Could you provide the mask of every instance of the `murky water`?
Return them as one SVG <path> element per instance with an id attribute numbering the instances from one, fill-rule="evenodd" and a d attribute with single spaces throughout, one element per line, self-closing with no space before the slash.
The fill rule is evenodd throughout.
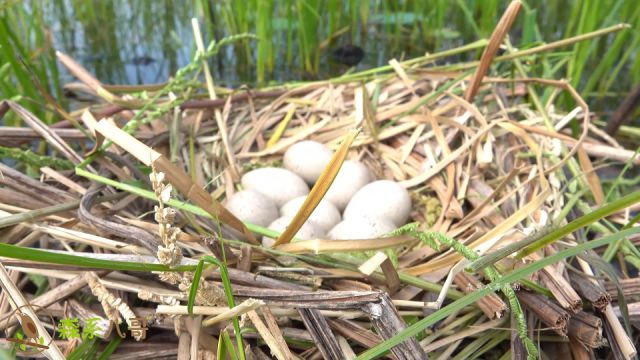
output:
<path id="1" fill-rule="evenodd" d="M 244 31 L 257 34 L 260 39 L 225 46 L 221 52 L 210 59 L 211 70 L 217 85 L 236 87 L 245 84 L 255 86 L 259 77 L 257 70 L 260 44 L 271 43 L 273 51 L 273 69 L 265 73 L 263 85 L 295 81 L 320 79 L 338 76 L 351 68 L 338 62 L 331 55 L 336 48 L 353 45 L 363 49 L 364 56 L 355 71 L 386 65 L 391 58 L 404 59 L 444 50 L 489 37 L 507 2 L 485 0 L 482 4 L 495 4 L 483 6 L 472 0 L 461 0 L 454 3 L 431 0 L 419 6 L 409 1 L 361 1 L 337 2 L 340 11 L 339 24 L 331 27 L 332 13 L 312 13 L 302 16 L 296 12 L 314 1 L 283 0 L 274 5 L 266 22 L 270 28 L 270 37 L 266 38 L 259 32 L 261 0 L 246 0 L 246 7 L 256 7 L 242 12 L 236 9 L 239 3 L 229 0 L 212 1 L 194 0 L 179 2 L 168 0 L 44 0 L 24 3 L 42 9 L 56 49 L 73 57 L 105 84 L 144 84 L 164 82 L 180 68 L 188 64 L 194 53 L 194 45 L 191 18 L 198 18 L 206 42 L 242 32 L 237 22 L 241 13 L 247 17 Z M 556 1 L 528 0 L 529 9 L 522 11 L 509 34 L 514 46 L 531 45 L 541 38 L 549 42 L 562 39 L 577 6 Z M 639 76 L 635 57 L 629 57 L 630 61 L 612 78 L 605 70 L 596 85 L 583 94 L 595 109 L 614 110 Z M 594 49 L 607 49 L 616 35 L 612 35 L 589 50 L 592 55 L 582 65 L 580 91 L 599 63 Z M 546 57 L 546 65 L 531 65 L 531 76 L 546 76 L 542 73 L 559 64 L 559 70 L 548 76 L 555 78 L 571 77 L 562 66 L 563 54 Z M 304 45 L 301 24 L 314 18 L 319 22 L 308 44 Z M 617 5 L 618 13 L 614 12 L 595 29 L 628 20 Z M 453 62 L 476 59 L 480 52 L 472 52 L 460 58 L 442 60 Z M 311 72 L 305 64 L 303 53 L 313 51 Z M 61 67 L 62 84 L 75 80 Z M 354 12 L 348 6 L 360 7 L 368 3 L 368 8 Z M 509 64 L 504 64 L 500 70 L 507 73 Z M 357 20 L 348 18 L 356 14 Z"/>
<path id="2" fill-rule="evenodd" d="M 205 34 L 205 42 L 211 41 L 211 32 L 219 39 L 230 34 L 225 26 L 210 23 L 212 18 L 220 18 L 220 11 L 206 17 L 195 7 L 181 2 L 140 0 L 94 1 L 52 0 L 32 5 L 44 7 L 46 20 L 51 27 L 54 46 L 59 50 L 73 57 L 106 84 L 144 84 L 162 82 L 191 60 L 194 49 L 193 35 L 190 18 L 197 17 Z M 464 37 L 456 38 L 453 31 L 440 31 L 440 41 L 421 41 L 417 43 L 411 34 L 389 34 L 388 23 L 416 21 L 410 14 L 400 14 L 396 17 L 384 19 L 379 16 L 370 18 L 367 26 L 335 38 L 330 45 L 323 46 L 319 53 L 317 74 L 300 70 L 301 57 L 297 54 L 296 41 L 291 42 L 293 56 L 288 56 L 284 45 L 287 41 L 286 19 L 274 19 L 274 43 L 279 45 L 273 72 L 267 75 L 267 80 L 280 82 L 306 80 L 337 76 L 348 70 L 350 66 L 342 64 L 331 53 L 343 45 L 356 45 L 364 49 L 364 56 L 357 66 L 359 70 L 385 65 L 391 58 L 408 58 L 435 51 L 436 44 L 440 50 L 464 44 Z M 248 45 L 251 53 L 247 60 L 244 44 L 226 46 L 222 52 L 211 59 L 211 70 L 220 85 L 235 86 L 242 84 L 255 84 L 257 76 L 255 66 L 257 40 L 251 40 Z M 63 72 L 63 82 L 73 81 L 71 77 Z"/>

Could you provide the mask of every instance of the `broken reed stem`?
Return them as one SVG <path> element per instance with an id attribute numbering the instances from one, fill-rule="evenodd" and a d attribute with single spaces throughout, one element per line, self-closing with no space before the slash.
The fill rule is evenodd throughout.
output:
<path id="1" fill-rule="evenodd" d="M 568 328 L 568 334 L 570 338 L 574 338 L 590 348 L 596 348 L 601 346 L 603 341 L 602 335 L 603 329 L 601 319 L 591 314 L 581 311 L 570 318 Z"/>
<path id="2" fill-rule="evenodd" d="M 547 271 L 543 270 L 539 274 L 542 285 L 549 289 L 562 308 L 570 311 L 575 314 L 582 310 L 582 301 L 580 297 L 567 281 L 562 276 L 554 270 Z"/>
<path id="3" fill-rule="evenodd" d="M 628 279 L 619 279 L 620 286 L 625 297 L 636 297 L 640 295 L 640 278 L 630 278 Z M 616 284 L 609 280 L 604 282 L 605 293 L 614 299 L 618 299 L 618 288 Z"/>
<path id="4" fill-rule="evenodd" d="M 230 308 L 224 312 L 209 318 L 203 320 L 201 326 L 206 327 L 212 326 L 221 322 L 226 321 L 233 319 L 233 318 L 254 310 L 264 305 L 264 302 L 254 299 L 248 299 L 232 308 Z"/>
<path id="5" fill-rule="evenodd" d="M 603 320 L 605 333 L 611 347 L 616 354 L 616 358 L 627 359 L 631 359 L 635 357 L 637 353 L 634 343 L 632 341 L 615 314 L 611 305 L 607 305 L 603 314 Z"/>
<path id="6" fill-rule="evenodd" d="M 35 298 L 30 300 L 30 303 L 36 312 L 41 308 L 45 308 L 69 296 L 85 286 L 87 282 L 83 275 L 79 275 L 63 283 L 41 295 Z M 9 315 L 0 318 L 0 331 L 12 326 L 19 321 L 15 318 L 9 318 Z M 105 272 L 100 272 L 101 276 L 107 273 Z M 8 292 L 4 293 L 8 295 Z"/>
<path id="7" fill-rule="evenodd" d="M 387 258 L 380 266 L 381 270 L 382 270 L 386 280 L 386 284 L 389 290 L 389 294 L 394 294 L 399 290 L 401 286 L 401 282 L 398 274 L 391 260 L 392 259 Z"/>
<path id="8" fill-rule="evenodd" d="M 611 350 L 614 359 L 631 359 L 631 357 L 626 355 L 623 351 L 621 347 L 621 343 L 617 340 L 617 336 L 615 331 L 611 325 L 606 319 L 606 316 L 603 315 L 603 321 L 604 333 L 609 343 L 609 347 Z"/>
<path id="9" fill-rule="evenodd" d="M 539 274 L 542 285 L 549 289 L 562 308 L 569 310 L 574 314 L 580 312 L 582 309 L 582 301 L 580 297 L 570 284 L 564 277 L 564 276 L 557 271 L 554 266 L 550 265 L 543 268 L 543 269 Z M 538 254 L 534 253 L 529 256 L 535 261 L 539 261 L 541 258 Z"/>
<path id="10" fill-rule="evenodd" d="M 74 210 L 78 208 L 80 204 L 80 200 L 75 200 L 73 201 L 64 203 L 18 213 L 0 218 L 0 228 L 16 225 L 25 222 L 31 222 L 54 214 L 65 213 L 63 212 Z M 94 203 L 96 204 L 120 199 L 129 194 L 125 192 L 121 192 L 99 197 Z"/>
<path id="11" fill-rule="evenodd" d="M 594 282 L 584 274 L 574 272 L 570 272 L 570 281 L 571 285 L 581 297 L 585 299 L 591 303 L 593 307 L 601 311 L 602 311 L 611 303 L 611 297 L 610 293 L 597 283 Z"/>
<path id="12" fill-rule="evenodd" d="M 635 345 L 632 341 L 614 312 L 611 304 L 608 304 L 602 312 L 602 315 L 606 336 L 612 349 L 616 355 L 616 358 L 626 359 L 630 359 L 636 356 L 637 352 Z M 595 283 L 596 282 L 593 276 L 595 275 L 590 265 L 584 260 L 578 257 L 576 260 L 585 274 L 592 277 L 591 281 Z"/>
<path id="13" fill-rule="evenodd" d="M 516 293 L 518 298 L 524 305 L 528 309 L 535 314 L 541 321 L 552 329 L 561 336 L 567 336 L 568 326 L 568 322 L 570 317 L 569 313 L 557 304 L 544 296 L 526 291 L 519 291 Z"/>
<path id="14" fill-rule="evenodd" d="M 275 317 L 271 311 L 268 306 L 264 306 L 260 309 L 264 319 L 264 320 L 269 330 L 273 336 L 277 344 L 282 348 L 286 355 L 287 359 L 293 359 L 293 357 Z"/>
<path id="15" fill-rule="evenodd" d="M 384 339 L 390 339 L 398 333 L 406 328 L 406 325 L 400 316 L 391 299 L 387 293 L 379 293 L 379 302 L 371 302 L 363 306 L 362 309 L 369 314 L 373 326 L 378 334 Z M 396 356 L 398 360 L 425 360 L 429 358 L 425 353 L 415 337 L 411 337 L 390 349 L 391 353 Z"/>
<path id="16" fill-rule="evenodd" d="M 495 293 L 492 293 L 482 298 L 476 302 L 478 306 L 488 318 L 492 320 L 504 317 L 505 314 L 508 308 L 505 302 Z M 459 272 L 454 278 L 454 283 L 466 294 L 478 290 L 483 284 L 474 276 L 464 272 Z"/>
<path id="17" fill-rule="evenodd" d="M 332 329 L 341 335 L 349 338 L 356 343 L 366 348 L 370 348 L 375 346 L 382 342 L 382 340 L 380 336 L 350 320 L 344 319 L 327 319 Z M 396 358 L 391 354 L 389 355 L 393 358 Z"/>

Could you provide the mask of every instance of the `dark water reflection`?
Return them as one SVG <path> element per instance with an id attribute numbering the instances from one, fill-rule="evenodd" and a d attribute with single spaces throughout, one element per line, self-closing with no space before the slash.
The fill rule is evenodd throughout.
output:
<path id="1" fill-rule="evenodd" d="M 421 2 L 399 1 L 381 1 L 321 2 L 315 7 L 328 8 L 328 3 L 336 3 L 340 12 L 337 23 L 331 31 L 331 21 L 333 14 L 329 11 L 314 15 L 319 19 L 312 51 L 316 51 L 317 72 L 304 71 L 299 24 L 304 24 L 296 9 L 321 0 L 283 0 L 277 3 L 270 0 L 202 0 L 177 1 L 165 0 L 44 0 L 25 2 L 25 6 L 36 6 L 42 8 L 56 48 L 72 56 L 103 82 L 113 84 L 143 84 L 163 82 L 191 60 L 194 49 L 191 21 L 192 16 L 198 18 L 207 44 L 212 38 L 221 39 L 233 33 L 243 32 L 256 33 L 259 19 L 258 10 L 264 1 L 272 4 L 271 15 L 267 20 L 272 30 L 271 38 L 244 42 L 228 46 L 210 60 L 210 68 L 218 85 L 236 87 L 242 84 L 256 85 L 259 41 L 271 41 L 274 53 L 273 70 L 265 74 L 265 84 L 334 77 L 350 68 L 332 61 L 331 55 L 337 47 L 355 45 L 364 49 L 364 58 L 357 66 L 358 71 L 387 64 L 388 60 L 414 57 L 459 46 L 490 35 L 507 2 L 484 0 L 481 5 L 472 0 L 464 0 L 449 4 L 434 0 Z M 531 44 L 541 39 L 550 42 L 564 37 L 578 2 L 528 0 L 530 9 L 522 12 L 509 34 L 514 45 Z M 596 77 L 599 83 L 582 94 L 597 108 L 614 109 L 624 93 L 628 92 L 639 73 L 640 65 L 627 70 L 631 64 L 640 64 L 633 56 L 619 74 L 630 72 L 630 76 L 616 76 L 612 83 L 604 72 Z M 585 83 L 599 63 L 597 53 L 605 53 L 614 36 L 590 44 L 593 48 L 581 74 L 578 89 L 583 90 Z M 531 65 L 531 76 L 546 77 L 545 72 L 559 63 L 561 70 L 547 76 L 557 78 L 572 78 L 563 69 L 563 58 L 571 55 L 547 56 L 548 65 Z M 593 29 L 628 20 L 617 5 L 617 11 Z M 358 12 L 355 28 L 348 28 L 353 13 L 349 6 L 360 7 L 368 3 L 368 12 Z M 479 52 L 464 54 L 465 58 L 446 59 L 453 62 L 478 58 Z M 74 80 L 65 70 L 61 69 L 62 84 Z M 247 19 L 244 28 L 236 23 L 243 15 Z M 607 97 L 594 96 L 598 91 L 608 91 Z M 339 33 L 345 30 L 324 46 L 331 34 Z M 508 63 L 500 71 L 509 72 Z M 460 11 L 465 5 L 471 12 Z"/>
<path id="2" fill-rule="evenodd" d="M 184 23 L 188 24 L 191 17 L 196 15 L 189 6 L 179 6 L 177 2 L 144 0 L 136 1 L 91 1 L 53 0 L 34 4 L 45 7 L 45 16 L 52 29 L 54 45 L 57 49 L 70 55 L 93 73 L 100 80 L 107 83 L 136 84 L 151 83 L 163 81 L 180 67 L 189 62 L 192 44 L 191 30 Z"/>
<path id="3" fill-rule="evenodd" d="M 228 36 L 229 32 L 222 22 L 219 2 L 213 2 L 214 7 L 207 16 L 203 15 L 197 1 L 178 2 L 167 0 L 121 0 L 107 1 L 50 0 L 41 2 L 34 2 L 31 6 L 43 6 L 46 20 L 51 27 L 55 48 L 73 57 L 105 83 L 140 84 L 163 82 L 178 69 L 188 63 L 193 54 L 194 46 L 190 18 L 195 17 L 199 19 L 207 44 L 212 38 L 211 33 L 218 39 Z M 273 71 L 266 79 L 280 82 L 323 78 L 339 75 L 350 67 L 332 61 L 331 53 L 339 45 L 350 45 L 352 40 L 344 40 L 348 35 L 337 39 L 319 53 L 318 74 L 310 74 L 300 70 L 296 41 L 291 42 L 293 57 L 286 57 L 287 35 L 283 19 L 274 19 L 275 29 L 273 42 L 279 44 Z M 419 44 L 410 40 L 408 34 L 399 34 L 391 41 L 380 41 L 386 28 L 371 26 L 353 32 L 353 43 L 365 47 L 365 56 L 357 68 L 362 69 L 383 65 L 391 58 L 409 57 L 421 55 L 428 51 L 434 51 L 437 42 L 423 42 Z M 245 83 L 254 84 L 256 80 L 255 60 L 257 44 L 255 40 L 249 43 L 251 60 L 246 58 L 246 44 L 225 47 L 221 53 L 210 61 L 213 74 L 220 85 L 235 86 Z M 439 48 L 461 45 L 466 39 L 451 39 Z M 63 83 L 74 80 L 63 72 Z"/>

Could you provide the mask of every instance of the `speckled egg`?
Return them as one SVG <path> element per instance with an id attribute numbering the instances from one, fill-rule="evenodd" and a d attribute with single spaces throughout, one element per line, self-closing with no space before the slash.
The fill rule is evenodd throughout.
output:
<path id="1" fill-rule="evenodd" d="M 391 221 L 381 218 L 360 217 L 352 219 L 346 219 L 339 223 L 332 229 L 329 232 L 327 237 L 330 239 L 341 240 L 370 239 L 380 237 L 396 229 L 396 227 Z"/>
<path id="2" fill-rule="evenodd" d="M 323 237 L 325 234 L 316 224 L 311 221 L 307 220 L 299 230 L 294 237 L 303 240 L 309 240 Z M 274 230 L 279 232 L 283 232 L 287 227 L 290 223 L 293 217 L 287 216 L 282 216 L 269 224 L 268 229 Z M 271 247 L 275 243 L 275 239 L 269 237 L 263 236 L 262 241 L 263 246 L 267 247 Z"/>
<path id="3" fill-rule="evenodd" d="M 270 167 L 266 167 L 253 170 L 247 173 L 242 177 L 241 182 L 245 189 L 251 189 L 261 193 L 272 199 L 278 208 L 290 200 L 309 193 L 309 188 L 305 181 L 296 174 L 286 169 Z"/>
<path id="4" fill-rule="evenodd" d="M 325 198 L 334 204 L 341 211 L 346 207 L 350 200 L 358 190 L 374 179 L 368 168 L 360 162 L 348 160 L 343 163 L 343 164 L 332 184 L 325 196 Z"/>
<path id="5" fill-rule="evenodd" d="M 327 232 L 341 220 L 341 215 L 337 208 L 329 201 L 322 199 L 312 213 L 308 219 L 317 225 L 322 231 Z M 302 196 L 291 200 L 281 207 L 280 212 L 282 216 L 295 216 L 305 200 L 307 196 Z"/>
<path id="6" fill-rule="evenodd" d="M 409 216 L 411 208 L 411 200 L 408 191 L 398 183 L 390 180 L 380 180 L 368 184 L 361 188 L 353 197 L 347 206 L 343 215 L 344 219 L 351 219 L 364 216 L 372 218 L 380 218 L 389 220 L 397 226 L 400 226 L 405 224 Z"/>
<path id="7" fill-rule="evenodd" d="M 312 184 L 316 182 L 324 169 L 330 161 L 333 153 L 328 147 L 321 143 L 314 141 L 309 140 L 299 142 L 288 148 L 283 157 L 283 163 L 284 167 L 294 172 L 304 179 L 308 184 Z"/>
<path id="8" fill-rule="evenodd" d="M 248 189 L 239 192 L 230 197 L 225 204 L 225 207 L 239 219 L 243 221 L 262 226 L 266 226 L 278 218 L 279 214 L 278 209 L 274 201 L 265 195 L 254 190 Z"/>

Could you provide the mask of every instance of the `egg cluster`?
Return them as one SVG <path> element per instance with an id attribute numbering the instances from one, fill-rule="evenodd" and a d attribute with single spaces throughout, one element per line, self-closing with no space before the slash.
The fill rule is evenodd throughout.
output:
<path id="1" fill-rule="evenodd" d="M 411 199 L 406 189 L 396 182 L 387 180 L 375 180 L 369 169 L 362 162 L 347 160 L 343 164 L 329 190 L 305 223 L 295 236 L 299 239 L 325 238 L 338 240 L 375 238 L 385 234 L 406 223 L 411 209 Z M 243 176 L 241 182 L 244 189 L 227 200 L 226 207 L 240 220 L 267 227 L 278 232 L 284 231 L 304 202 L 311 186 L 316 182 L 333 155 L 332 151 L 323 144 L 313 141 L 302 141 L 291 146 L 286 152 L 283 160 L 284 168 L 267 167 L 250 171 Z M 263 245 L 270 246 L 274 243 L 274 239 L 263 237 Z"/>

